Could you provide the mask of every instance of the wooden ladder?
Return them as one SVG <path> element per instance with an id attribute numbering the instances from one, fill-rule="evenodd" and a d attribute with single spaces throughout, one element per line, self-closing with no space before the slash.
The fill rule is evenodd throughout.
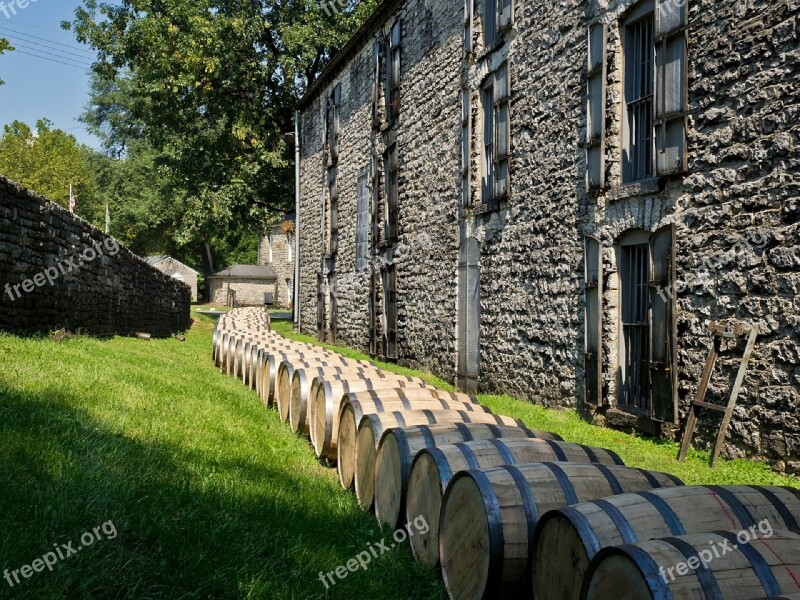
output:
<path id="1" fill-rule="evenodd" d="M 699 409 L 703 408 L 724 413 L 711 460 L 711 468 L 715 467 L 724 443 L 726 435 L 745 375 L 759 332 L 757 325 L 751 326 L 736 325 L 731 328 L 721 323 L 709 323 L 709 329 L 713 339 L 713 343 L 702 375 L 696 397 L 692 402 L 678 458 L 679 462 L 684 462 L 693 437 Z M 715 365 L 720 353 L 721 344 L 723 339 L 737 339 L 747 337 L 747 342 L 733 387 L 731 395 L 726 406 L 710 403 L 705 401 L 706 394 Z"/>

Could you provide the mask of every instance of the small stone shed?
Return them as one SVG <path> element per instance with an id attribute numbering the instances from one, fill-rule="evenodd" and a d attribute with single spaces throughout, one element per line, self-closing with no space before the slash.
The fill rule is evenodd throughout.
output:
<path id="1" fill-rule="evenodd" d="M 150 256 L 145 259 L 149 264 L 164 273 L 176 279 L 185 283 L 191 288 L 192 294 L 192 302 L 196 302 L 198 298 L 198 272 L 185 264 L 169 256 L 162 255 L 160 256 Z"/>
<path id="2" fill-rule="evenodd" d="M 246 265 L 235 265 L 207 277 L 208 283 L 209 295 L 211 302 L 221 304 L 228 304 L 230 290 L 235 292 L 237 305 L 244 306 L 262 306 L 266 304 L 273 304 L 275 300 L 277 277 L 273 269 L 268 266 Z"/>

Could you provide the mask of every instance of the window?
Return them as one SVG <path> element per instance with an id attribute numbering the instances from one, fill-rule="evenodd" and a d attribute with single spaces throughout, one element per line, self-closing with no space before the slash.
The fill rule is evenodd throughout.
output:
<path id="1" fill-rule="evenodd" d="M 473 50 L 473 0 L 464 0 L 464 55 L 466 56 L 472 54 Z"/>
<path id="2" fill-rule="evenodd" d="M 334 166 L 338 163 L 339 149 L 340 125 L 341 91 L 341 84 L 337 84 L 332 92 L 327 101 L 326 116 L 326 138 L 328 149 L 328 164 Z"/>
<path id="3" fill-rule="evenodd" d="M 398 203 L 399 199 L 398 178 L 398 168 L 397 145 L 394 144 L 389 147 L 384 157 L 385 173 L 385 179 L 386 183 L 385 188 L 386 196 L 384 206 L 385 213 L 384 214 L 385 230 L 384 228 L 385 241 L 390 242 L 395 241 L 399 235 L 398 226 Z"/>
<path id="4" fill-rule="evenodd" d="M 587 167 L 586 180 L 587 190 L 596 190 L 602 188 L 605 184 L 605 150 L 606 66 L 607 27 L 601 23 L 590 25 L 588 37 L 587 92 L 587 118 L 586 157 Z"/>
<path id="5" fill-rule="evenodd" d="M 336 169 L 329 170 L 329 241 L 328 252 L 331 256 L 337 254 L 338 250 L 338 187 Z"/>
<path id="6" fill-rule="evenodd" d="M 492 48 L 502 43 L 504 33 L 512 28 L 513 24 L 513 0 L 484 0 L 483 26 L 484 34 L 484 46 L 487 48 Z"/>
<path id="7" fill-rule="evenodd" d="M 471 111 L 471 91 L 467 88 L 462 91 L 462 128 L 461 147 L 462 155 L 461 159 L 462 163 L 462 207 L 466 208 L 471 202 L 471 188 L 470 184 L 471 174 L 471 139 L 472 129 L 471 124 L 472 120 Z"/>
<path id="8" fill-rule="evenodd" d="M 648 14 L 632 22 L 627 22 L 624 29 L 625 76 L 624 91 L 625 113 L 624 129 L 625 135 L 623 150 L 623 182 L 627 183 L 653 177 L 654 135 L 653 119 L 654 115 L 654 20 L 652 12 Z"/>
<path id="9" fill-rule="evenodd" d="M 293 239 L 290 233 L 285 234 L 287 247 L 287 262 L 291 263 L 293 260 Z"/>
<path id="10" fill-rule="evenodd" d="M 618 249 L 619 299 L 618 408 L 660 422 L 675 422 L 677 418 L 676 325 L 677 318 L 674 294 L 675 266 L 674 227 L 669 225 L 652 234 L 641 230 L 630 232 L 621 238 Z"/>
<path id="11" fill-rule="evenodd" d="M 397 292 L 396 265 L 390 263 L 382 270 L 383 288 L 383 307 L 384 311 L 383 318 L 384 325 L 383 352 L 384 356 L 389 359 L 395 359 L 398 357 L 397 348 L 397 322 L 398 318 L 397 301 Z"/>
<path id="12" fill-rule="evenodd" d="M 369 195 L 368 174 L 363 171 L 358 180 L 357 201 L 356 253 L 356 271 L 362 271 L 366 270 L 368 266 L 369 218 Z"/>
<path id="13" fill-rule="evenodd" d="M 483 133 L 482 180 L 482 204 L 493 207 L 498 202 L 508 197 L 510 189 L 510 147 L 511 137 L 509 71 L 507 63 L 503 63 L 492 76 L 487 79 L 482 91 Z"/>
<path id="14" fill-rule="evenodd" d="M 380 103 L 382 75 L 383 71 L 383 56 L 384 50 L 381 42 L 376 42 L 373 47 L 374 78 L 373 87 L 373 128 L 377 130 L 381 125 Z"/>
<path id="15" fill-rule="evenodd" d="M 482 91 L 483 134 L 482 179 L 482 200 L 484 204 L 490 204 L 493 198 L 494 172 L 494 91 L 493 80 L 491 76 Z"/>
<path id="16" fill-rule="evenodd" d="M 398 20 L 392 28 L 388 42 L 388 57 L 389 63 L 385 73 L 387 78 L 385 90 L 386 98 L 386 111 L 387 123 L 392 124 L 399 114 L 400 108 L 400 79 L 401 57 L 401 22 Z"/>
<path id="17" fill-rule="evenodd" d="M 637 236 L 628 240 L 621 245 L 619 270 L 620 282 L 620 308 L 622 343 L 620 349 L 620 405 L 635 411 L 649 411 L 649 354 L 648 350 L 649 334 L 649 295 L 648 291 L 649 273 L 649 247 L 646 236 L 642 240 Z"/>
<path id="18" fill-rule="evenodd" d="M 273 234 L 269 232 L 268 237 L 268 255 L 267 260 L 268 264 L 272 264 L 273 262 Z"/>
<path id="19" fill-rule="evenodd" d="M 635 182 L 658 175 L 666 175 L 685 172 L 687 167 L 686 119 L 688 112 L 687 79 L 687 53 L 688 2 L 679 7 L 669 0 L 646 0 L 635 7 L 622 26 L 622 39 L 624 54 L 624 100 L 622 177 L 623 183 Z M 588 166 L 597 167 L 596 161 Z M 590 63 L 592 49 L 590 43 Z"/>

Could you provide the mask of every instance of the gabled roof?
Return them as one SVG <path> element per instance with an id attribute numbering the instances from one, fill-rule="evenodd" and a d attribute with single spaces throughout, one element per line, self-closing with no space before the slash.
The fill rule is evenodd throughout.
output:
<path id="1" fill-rule="evenodd" d="M 237 279 L 272 280 L 277 280 L 277 276 L 272 268 L 267 266 L 247 265 L 232 265 L 226 269 L 213 274 L 209 277 Z"/>
<path id="2" fill-rule="evenodd" d="M 151 256 L 145 257 L 146 262 L 147 262 L 152 266 L 156 266 L 162 262 L 169 259 L 180 265 L 186 269 L 194 273 L 199 275 L 199 272 L 178 260 L 170 256 L 164 255 L 158 255 L 156 256 Z"/>

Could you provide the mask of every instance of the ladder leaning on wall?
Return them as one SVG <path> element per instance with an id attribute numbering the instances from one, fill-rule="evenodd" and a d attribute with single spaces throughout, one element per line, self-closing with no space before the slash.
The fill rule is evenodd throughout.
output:
<path id="1" fill-rule="evenodd" d="M 708 325 L 712 338 L 712 344 L 699 385 L 696 397 L 691 404 L 685 431 L 678 458 L 679 462 L 684 462 L 694 434 L 694 430 L 698 419 L 698 412 L 701 408 L 724 413 L 724 414 L 711 459 L 711 468 L 715 467 L 724 443 L 727 432 L 759 331 L 757 325 L 748 326 L 742 325 L 727 326 L 717 322 L 713 322 Z M 711 377 L 717 360 L 721 353 L 721 347 L 723 339 L 741 339 L 746 337 L 747 341 L 730 397 L 726 406 L 710 403 L 705 400 Z"/>

